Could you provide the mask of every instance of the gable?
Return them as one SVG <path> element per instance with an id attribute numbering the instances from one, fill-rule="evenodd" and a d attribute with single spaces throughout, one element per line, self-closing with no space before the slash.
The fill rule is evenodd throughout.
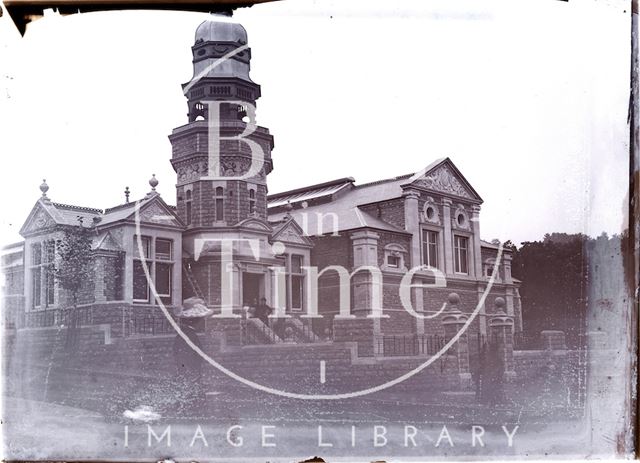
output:
<path id="1" fill-rule="evenodd" d="M 154 224 L 176 227 L 177 228 L 183 228 L 181 223 L 172 210 L 165 205 L 161 201 L 156 199 L 142 206 L 139 211 L 139 219 L 141 223 Z M 135 211 L 131 214 L 130 218 L 135 220 L 136 216 Z"/>
<path id="2" fill-rule="evenodd" d="M 296 220 L 291 219 L 277 231 L 272 235 L 272 241 L 279 241 L 293 244 L 297 244 L 305 246 L 311 246 L 313 245 L 309 239 L 305 236 L 302 229 L 295 221 Z"/>
<path id="3" fill-rule="evenodd" d="M 410 185 L 446 195 L 450 195 L 474 201 L 483 202 L 480 197 L 450 160 L 447 158 L 430 166 L 426 169 L 410 178 L 405 185 Z"/>
<path id="4" fill-rule="evenodd" d="M 113 251 L 121 251 L 122 249 L 120 245 L 114 238 L 111 233 L 112 232 L 108 232 L 105 234 L 96 241 L 94 249 L 96 250 Z"/>
<path id="5" fill-rule="evenodd" d="M 56 225 L 56 222 L 52 216 L 42 205 L 39 200 L 32 210 L 21 228 L 19 233 L 23 236 L 27 235 L 46 229 L 50 228 Z"/>

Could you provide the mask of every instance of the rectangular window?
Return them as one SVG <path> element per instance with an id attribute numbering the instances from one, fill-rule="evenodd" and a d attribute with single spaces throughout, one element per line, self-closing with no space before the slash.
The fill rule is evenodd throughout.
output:
<path id="1" fill-rule="evenodd" d="M 41 271 L 41 267 L 36 267 L 32 269 L 32 298 L 34 307 L 40 307 L 41 303 L 41 280 L 42 276 Z"/>
<path id="2" fill-rule="evenodd" d="M 137 259 L 142 259 L 140 258 L 148 259 L 150 255 L 150 243 L 151 241 L 149 237 L 145 236 L 140 237 L 141 244 L 138 240 L 138 236 L 134 236 L 134 241 L 133 245 L 134 249 L 134 257 Z M 142 247 L 142 253 L 140 252 Z"/>
<path id="3" fill-rule="evenodd" d="M 250 215 L 255 213 L 256 205 L 256 194 L 255 190 L 251 189 L 249 191 L 249 211 Z"/>
<path id="4" fill-rule="evenodd" d="M 390 256 L 387 256 L 387 266 L 390 267 L 395 268 L 399 268 L 400 264 L 400 257 L 392 255 L 388 255 Z"/>
<path id="5" fill-rule="evenodd" d="M 468 238 L 466 237 L 455 235 L 454 238 L 454 252 L 455 268 L 455 272 L 458 273 L 468 274 Z"/>
<path id="6" fill-rule="evenodd" d="M 156 263 L 155 281 L 155 285 L 158 295 L 161 299 L 164 304 L 171 304 L 171 299 L 172 289 L 171 285 L 172 275 L 172 265 L 165 263 Z"/>
<path id="7" fill-rule="evenodd" d="M 302 268 L 304 264 L 304 256 L 293 254 L 289 256 L 289 268 L 287 269 L 288 273 L 286 281 L 287 283 L 287 307 L 292 310 L 297 311 L 303 310 L 304 287 L 304 274 Z"/>
<path id="8" fill-rule="evenodd" d="M 303 276 L 293 275 L 291 277 L 291 306 L 292 310 L 302 310 L 303 292 Z"/>
<path id="9" fill-rule="evenodd" d="M 54 263 L 55 259 L 55 241 L 51 240 L 44 243 L 45 249 L 45 262 L 50 264 Z"/>
<path id="10" fill-rule="evenodd" d="M 173 240 L 166 238 L 153 238 L 146 236 L 142 236 L 142 255 L 144 255 L 144 260 L 140 257 L 139 246 L 136 239 L 134 243 L 135 253 L 135 258 L 133 262 L 133 301 L 139 303 L 158 304 L 156 298 L 151 296 L 151 285 L 144 271 L 145 262 L 151 279 L 161 301 L 165 304 L 172 304 L 172 272 L 173 264 L 169 262 L 173 260 Z"/>
<path id="11" fill-rule="evenodd" d="M 156 246 L 155 255 L 156 259 L 161 260 L 172 260 L 172 241 L 167 239 L 162 239 L 158 238 L 156 241 Z"/>
<path id="12" fill-rule="evenodd" d="M 215 201 L 215 205 L 216 221 L 222 221 L 224 218 L 224 212 L 223 207 L 224 209 L 224 202 L 223 198 L 217 198 Z"/>
<path id="13" fill-rule="evenodd" d="M 139 302 L 149 302 L 149 287 L 146 275 L 144 271 L 143 264 L 142 262 L 137 260 L 133 262 L 133 297 L 134 301 Z"/>
<path id="14" fill-rule="evenodd" d="M 295 273 L 299 274 L 302 273 L 302 269 L 303 257 L 304 256 L 292 254 L 294 255 L 291 255 L 291 273 Z"/>
<path id="15" fill-rule="evenodd" d="M 32 264 L 35 265 L 40 265 L 42 262 L 42 251 L 41 244 L 40 243 L 32 245 Z"/>
<path id="16" fill-rule="evenodd" d="M 425 230 L 423 232 L 423 265 L 427 265 L 434 268 L 438 268 L 438 232 Z"/>
<path id="17" fill-rule="evenodd" d="M 50 267 L 45 269 L 45 279 L 46 277 L 45 285 L 46 283 L 45 292 L 46 298 L 45 302 L 47 307 L 55 305 L 55 284 L 54 271 L 52 267 Z"/>

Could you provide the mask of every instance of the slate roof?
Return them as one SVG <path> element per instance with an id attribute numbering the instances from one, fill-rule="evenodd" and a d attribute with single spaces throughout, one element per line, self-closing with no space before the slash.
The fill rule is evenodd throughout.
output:
<path id="1" fill-rule="evenodd" d="M 276 221 L 280 220 L 287 214 L 282 206 L 288 202 L 296 207 L 289 212 L 303 228 L 307 225 L 306 234 L 313 235 L 324 234 L 366 227 L 399 233 L 409 233 L 403 229 L 363 211 L 359 206 L 401 198 L 403 194 L 403 186 L 408 185 L 445 163 L 453 170 L 456 176 L 475 198 L 479 202 L 483 202 L 477 193 L 448 158 L 436 160 L 418 172 L 394 177 L 359 185 L 354 185 L 355 180 L 351 177 L 271 195 L 268 198 L 269 220 Z M 333 220 L 331 214 L 335 214 L 338 224 L 337 230 L 333 230 Z M 306 208 L 302 208 L 304 202 L 309 202 L 309 198 L 313 200 Z M 319 217 L 323 217 L 319 223 Z"/>
<path id="2" fill-rule="evenodd" d="M 275 194 L 268 196 L 269 208 L 273 209 L 285 205 L 290 202 L 295 203 L 306 201 L 312 201 L 319 198 L 331 197 L 337 193 L 350 187 L 355 180 L 351 177 L 347 177 L 302 188 Z"/>
<path id="3" fill-rule="evenodd" d="M 176 210 L 170 206 L 166 205 L 158 193 L 151 192 L 138 201 L 133 201 L 129 203 L 119 205 L 105 210 L 74 205 L 70 205 L 53 202 L 45 198 L 39 199 L 23 226 L 23 230 L 30 220 L 35 210 L 40 208 L 46 211 L 57 225 L 64 225 L 77 226 L 81 217 L 84 226 L 89 227 L 95 224 L 102 227 L 130 218 L 135 212 L 136 204 L 140 203 L 140 211 L 148 204 L 157 199 L 161 201 L 174 216 Z"/>

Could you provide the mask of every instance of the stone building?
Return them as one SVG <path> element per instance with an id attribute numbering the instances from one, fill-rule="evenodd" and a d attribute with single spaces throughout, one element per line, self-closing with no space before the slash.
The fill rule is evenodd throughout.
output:
<path id="1" fill-rule="evenodd" d="M 482 199 L 449 158 L 438 160 L 416 173 L 359 185 L 350 177 L 268 196 L 267 177 L 273 169 L 271 154 L 275 141 L 267 128 L 258 127 L 249 134 L 245 133 L 262 89 L 249 76 L 251 53 L 243 26 L 211 19 L 197 27 L 193 53 L 193 79 L 182 85 L 188 105 L 188 122 L 168 135 L 172 148 L 171 164 L 176 172 L 176 206 L 168 205 L 155 190 L 158 180 L 150 179 L 151 191 L 140 200 L 126 202 L 105 210 L 56 203 L 49 199 L 46 181 L 41 186 L 42 193 L 20 231 L 25 241 L 5 248 L 2 253 L 5 319 L 19 326 L 44 326 L 57 323 L 71 302 L 54 277 L 59 242 L 69 227 L 84 227 L 92 236 L 92 276 L 85 283 L 78 304 L 87 312 L 86 323 L 110 324 L 114 336 L 140 330 L 137 319 L 161 319 L 160 303 L 173 310 L 187 297 L 200 296 L 215 312 L 211 325 L 221 316 L 243 317 L 244 309 L 264 297 L 291 329 L 276 332 L 253 318 L 250 323 L 261 331 L 263 343 L 281 342 L 292 329 L 307 341 L 331 338 L 345 293 L 352 318 L 344 321 L 370 326 L 372 335 L 444 335 L 443 318 L 449 293 L 459 294 L 461 312 L 469 314 L 482 299 L 498 254 L 498 245 L 480 239 L 480 207 Z M 495 297 L 504 297 L 506 315 L 515 319 L 516 330 L 522 330 L 518 282 L 511 277 L 510 252 L 504 251 L 487 305 L 492 307 Z M 470 332 L 488 334 L 486 311 L 483 304 Z M 219 157 L 211 158 L 211 120 L 218 120 Z M 258 168 L 254 168 L 255 153 L 250 146 L 258 147 L 263 156 Z M 379 306 L 384 318 L 366 317 Z M 334 269 L 335 265 L 345 269 L 348 279 Z M 411 285 L 403 299 L 402 287 Z M 376 269 L 356 271 L 361 266 Z"/>

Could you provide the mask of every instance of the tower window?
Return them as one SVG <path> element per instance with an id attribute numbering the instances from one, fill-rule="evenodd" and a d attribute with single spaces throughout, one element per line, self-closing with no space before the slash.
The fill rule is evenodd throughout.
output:
<path id="1" fill-rule="evenodd" d="M 191 225 L 192 221 L 192 194 L 191 190 L 187 190 L 186 193 L 185 205 L 186 209 L 185 217 L 186 225 Z"/>
<path id="2" fill-rule="evenodd" d="M 249 191 L 249 212 L 250 214 L 254 214 L 256 210 L 256 194 L 255 190 L 251 189 Z"/>
<path id="3" fill-rule="evenodd" d="M 216 221 L 224 221 L 224 191 L 223 187 L 217 187 L 215 191 L 215 213 Z"/>

